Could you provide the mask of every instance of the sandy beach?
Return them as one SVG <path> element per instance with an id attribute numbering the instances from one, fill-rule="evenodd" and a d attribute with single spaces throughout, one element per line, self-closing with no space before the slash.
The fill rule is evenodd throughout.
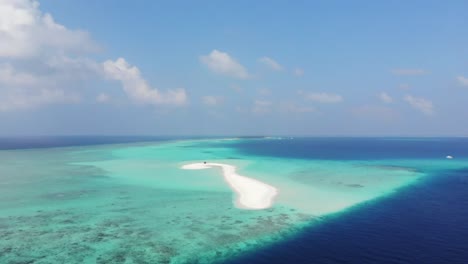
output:
<path id="1" fill-rule="evenodd" d="M 235 204 L 238 208 L 256 210 L 268 208 L 272 206 L 274 197 L 278 194 L 277 188 L 257 180 L 240 175 L 236 173 L 236 167 L 228 164 L 216 163 L 192 163 L 181 166 L 182 169 L 192 170 L 207 169 L 216 167 L 221 168 L 224 178 L 231 188 L 236 192 L 237 196 L 235 200 Z"/>

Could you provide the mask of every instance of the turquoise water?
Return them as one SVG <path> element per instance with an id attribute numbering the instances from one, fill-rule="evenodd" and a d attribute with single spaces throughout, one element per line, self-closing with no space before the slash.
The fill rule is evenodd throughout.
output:
<path id="1" fill-rule="evenodd" d="M 0 150 L 0 263 L 26 262 L 45 263 L 209 263 L 226 260 L 286 238 L 317 221 L 327 214 L 340 212 L 360 203 L 396 193 L 399 188 L 408 186 L 439 170 L 462 168 L 467 161 L 441 159 L 319 160 L 271 157 L 244 153 L 234 147 L 244 139 L 215 140 L 193 140 L 20 150 Z M 183 164 L 203 161 L 236 164 L 240 174 L 263 181 L 280 190 L 273 207 L 265 210 L 244 210 L 234 207 L 232 191 L 224 181 L 219 170 L 188 171 L 179 169 Z"/>

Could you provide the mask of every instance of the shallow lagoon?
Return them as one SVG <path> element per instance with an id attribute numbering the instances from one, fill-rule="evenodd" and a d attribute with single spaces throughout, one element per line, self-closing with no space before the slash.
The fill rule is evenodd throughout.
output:
<path id="1" fill-rule="evenodd" d="M 463 167 L 466 160 L 426 159 L 332 160 L 276 157 L 246 153 L 236 148 L 236 144 L 244 143 L 247 139 L 216 140 L 193 140 L 22 150 L 0 150 L 0 229 L 2 239 L 0 243 L 0 262 L 73 263 L 191 263 L 195 262 L 208 263 L 230 259 L 249 251 L 286 238 L 321 219 L 325 215 L 342 211 L 363 202 L 394 193 L 401 187 L 408 186 L 438 170 Z M 182 164 L 207 160 L 237 165 L 240 174 L 263 181 L 278 188 L 280 192 L 272 208 L 264 210 L 242 210 L 234 206 L 232 193 L 218 170 L 187 171 L 179 169 Z M 279 140 L 275 139 L 254 139 L 259 140 Z"/>

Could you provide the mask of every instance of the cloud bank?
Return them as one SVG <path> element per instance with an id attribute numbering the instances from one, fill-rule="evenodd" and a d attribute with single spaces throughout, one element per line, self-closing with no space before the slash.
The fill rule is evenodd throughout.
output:
<path id="1" fill-rule="evenodd" d="M 246 68 L 238 62 L 232 57 L 227 53 L 219 51 L 215 49 L 209 55 L 200 56 L 200 61 L 208 67 L 214 73 L 223 75 L 228 76 L 239 79 L 248 79 L 249 75 Z"/>
<path id="2" fill-rule="evenodd" d="M 84 53 L 98 50 L 97 44 L 92 41 L 87 31 L 71 30 L 55 22 L 53 18 L 50 14 L 40 12 L 38 1 L 16 0 L 1 0 L 0 5 L 0 57 L 21 58 L 44 55 L 52 52 L 69 54 L 70 53 Z"/>
<path id="3" fill-rule="evenodd" d="M 225 98 L 218 96 L 207 95 L 202 97 L 202 102 L 204 105 L 211 106 L 217 106 L 222 104 Z"/>
<path id="4" fill-rule="evenodd" d="M 458 76 L 457 78 L 457 82 L 458 81 L 460 85 L 464 86 L 468 86 L 468 78 L 466 78 L 463 76 Z"/>
<path id="5" fill-rule="evenodd" d="M 120 81 L 126 94 L 133 100 L 140 103 L 182 105 L 188 100 L 184 89 L 169 90 L 164 94 L 150 87 L 140 74 L 138 68 L 129 66 L 123 58 L 113 61 L 109 60 L 103 63 L 97 62 L 88 56 L 100 50 L 98 46 L 86 31 L 69 29 L 55 21 L 51 14 L 41 12 L 38 1 L 20 0 L 0 0 L 0 111 L 10 111 L 36 108 L 47 104 L 70 103 L 78 103 L 82 99 L 80 81 L 108 79 Z M 109 101 L 99 94 L 95 99 L 100 102 Z"/>
<path id="6" fill-rule="evenodd" d="M 427 115 L 432 115 L 434 111 L 433 109 L 433 105 L 431 101 L 424 98 L 422 98 L 414 97 L 410 95 L 406 95 L 404 98 L 404 100 L 414 108 L 423 113 Z"/>
<path id="7" fill-rule="evenodd" d="M 283 70 L 283 67 L 277 62 L 271 58 L 267 57 L 263 57 L 259 59 L 258 60 L 258 61 L 269 68 L 274 71 L 279 71 Z"/>
<path id="8" fill-rule="evenodd" d="M 311 101 L 317 102 L 320 103 L 338 103 L 343 101 L 343 97 L 341 95 L 337 94 L 321 92 L 312 92 L 308 93 L 304 92 L 300 92 L 305 98 Z"/>
<path id="9" fill-rule="evenodd" d="M 295 77 L 300 77 L 304 75 L 304 70 L 300 68 L 295 68 L 293 71 L 293 75 L 297 76 Z"/>
<path id="10" fill-rule="evenodd" d="M 379 95 L 380 100 L 385 103 L 391 103 L 393 102 L 393 98 L 386 93 L 385 92 L 381 92 Z"/>
<path id="11" fill-rule="evenodd" d="M 187 102 L 187 96 L 184 89 L 177 89 L 169 90 L 164 93 L 161 92 L 157 89 L 150 87 L 147 83 L 145 79 L 143 79 L 139 70 L 136 66 L 132 66 L 126 62 L 125 58 L 118 58 L 116 61 L 108 60 L 102 64 L 105 77 L 112 80 L 120 81 L 126 94 L 134 101 L 137 103 L 146 104 L 167 104 L 182 105 Z"/>
<path id="12" fill-rule="evenodd" d="M 271 107 L 273 103 L 269 101 L 261 100 L 255 100 L 252 108 L 252 112 L 255 114 L 265 114 L 271 111 Z"/>

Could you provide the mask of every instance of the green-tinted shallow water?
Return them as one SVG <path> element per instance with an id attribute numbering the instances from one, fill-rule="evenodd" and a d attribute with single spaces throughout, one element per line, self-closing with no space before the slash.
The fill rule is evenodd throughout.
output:
<path id="1" fill-rule="evenodd" d="M 323 215 L 338 212 L 362 202 L 389 194 L 401 187 L 406 186 L 439 169 L 448 169 L 445 159 L 438 162 L 422 160 L 362 161 L 328 161 L 270 158 L 242 155 L 221 140 L 201 140 L 158 143 L 130 144 L 27 150 L 0 151 L 0 263 L 106 263 L 210 263 L 224 260 L 284 238 L 306 226 L 320 220 Z M 280 193 L 271 209 L 257 211 L 237 209 L 233 204 L 233 194 L 218 170 L 189 171 L 179 169 L 182 164 L 206 160 L 232 164 L 238 166 L 240 174 L 263 181 L 278 188 Z M 462 163 L 454 160 L 450 164 L 453 168 L 462 167 Z"/>

